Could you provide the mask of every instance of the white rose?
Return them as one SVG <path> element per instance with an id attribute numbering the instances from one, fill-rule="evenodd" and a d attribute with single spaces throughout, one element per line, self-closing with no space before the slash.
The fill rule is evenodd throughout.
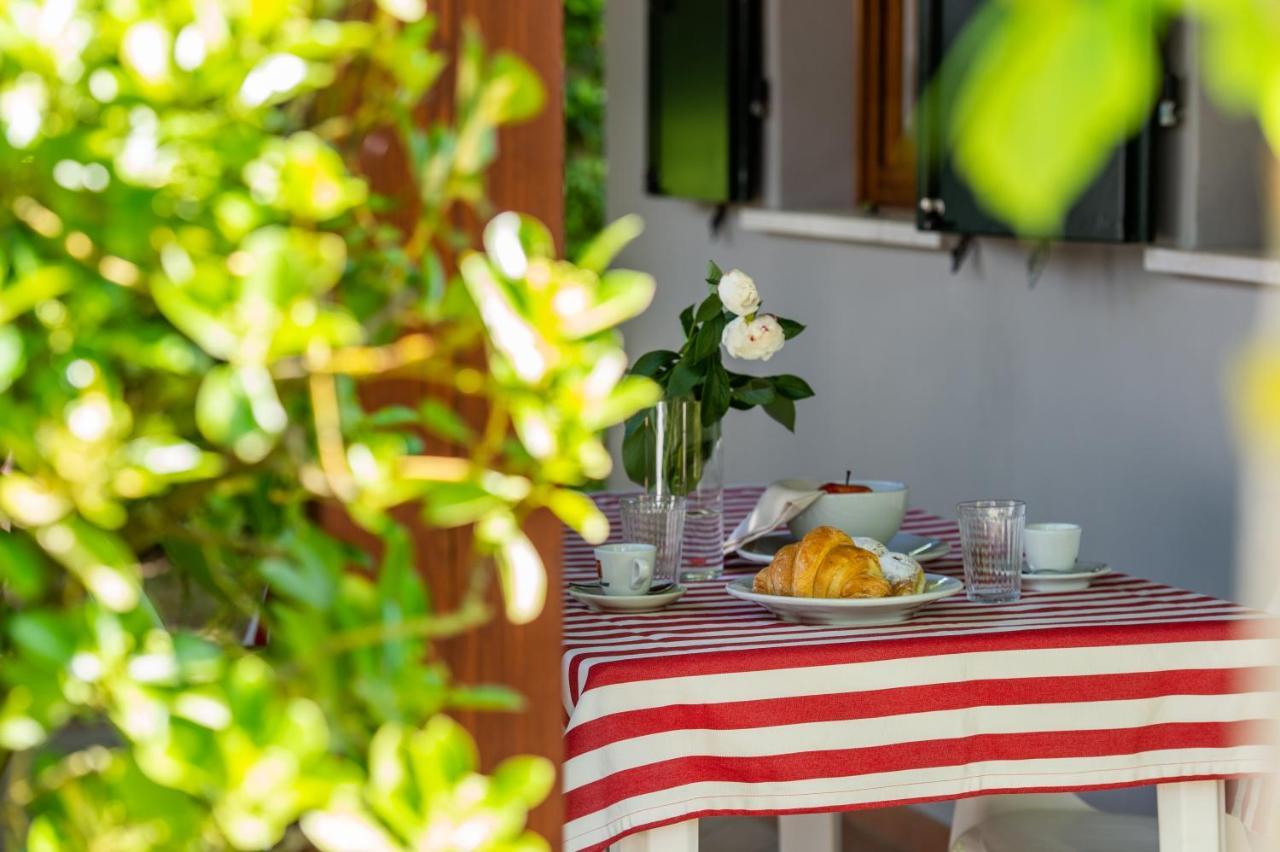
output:
<path id="1" fill-rule="evenodd" d="M 753 279 L 739 270 L 735 269 L 723 274 L 717 286 L 717 293 L 724 307 L 731 312 L 739 316 L 745 316 L 756 312 L 760 305 L 760 298 Z"/>
<path id="2" fill-rule="evenodd" d="M 785 337 L 776 317 L 769 315 L 759 315 L 749 323 L 744 317 L 737 317 L 728 324 L 722 337 L 722 344 L 732 357 L 750 360 L 767 360 L 783 347 Z"/>

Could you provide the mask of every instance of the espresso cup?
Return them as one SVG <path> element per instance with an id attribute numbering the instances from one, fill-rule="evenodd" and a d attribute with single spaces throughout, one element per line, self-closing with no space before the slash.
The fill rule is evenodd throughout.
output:
<path id="1" fill-rule="evenodd" d="M 1080 525 L 1065 523 L 1035 523 L 1026 525 L 1024 534 L 1026 559 L 1030 570 L 1034 572 L 1068 572 L 1074 568 L 1078 556 L 1082 532 Z"/>
<path id="2" fill-rule="evenodd" d="M 599 581 L 605 595 L 612 596 L 641 595 L 648 593 L 652 584 L 656 554 L 655 545 L 636 543 L 602 545 L 594 550 Z"/>

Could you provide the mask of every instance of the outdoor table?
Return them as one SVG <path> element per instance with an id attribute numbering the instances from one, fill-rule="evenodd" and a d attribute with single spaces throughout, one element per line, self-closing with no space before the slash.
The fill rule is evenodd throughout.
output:
<path id="1" fill-rule="evenodd" d="M 1268 772 L 1273 764 L 1266 731 L 1272 696 L 1251 683 L 1271 663 L 1274 629 L 1265 617 L 1240 605 L 1115 572 L 1081 592 L 1025 594 L 1017 604 L 979 605 L 958 596 L 936 602 L 904 624 L 875 627 L 806 626 L 781 622 L 759 606 L 727 596 L 723 580 L 692 583 L 681 601 L 662 611 L 625 615 L 592 613 L 570 596 L 565 599 L 562 691 L 567 720 L 564 776 L 566 850 L 597 850 L 617 841 L 622 850 L 696 851 L 698 817 L 731 814 L 772 815 L 820 814 L 988 794 L 1097 789 L 1156 784 L 1162 852 L 1212 852 L 1221 848 L 1224 778 Z M 910 509 L 902 529 L 950 541 L 951 554 L 925 566 L 927 571 L 962 576 L 956 524 Z M 834 842 L 833 817 L 786 817 L 783 848 L 818 850 Z M 565 538 L 565 579 L 580 581 L 595 577 L 591 547 L 570 532 Z M 725 490 L 725 529 L 731 529 L 751 508 L 762 488 L 741 485 Z M 618 539 L 618 494 L 596 495 Z M 727 574 L 757 569 L 735 557 L 727 561 Z"/>

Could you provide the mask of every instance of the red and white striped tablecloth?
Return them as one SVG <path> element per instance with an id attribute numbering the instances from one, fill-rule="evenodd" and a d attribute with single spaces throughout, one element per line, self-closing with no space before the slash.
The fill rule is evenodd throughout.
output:
<path id="1" fill-rule="evenodd" d="M 1238 605 L 1115 572 L 1081 593 L 1025 593 L 1019 603 L 985 607 L 956 597 L 936 603 L 903 625 L 853 628 L 784 624 L 754 605 L 727 596 L 722 581 L 695 583 L 677 604 L 660 612 L 626 615 L 595 614 L 566 596 L 562 682 L 567 721 L 564 777 L 566 850 L 596 849 L 634 832 L 699 816 L 739 813 L 768 814 L 830 811 L 962 797 L 979 793 L 1107 788 L 1181 779 L 1228 777 L 1269 771 L 1272 757 L 1263 732 L 1272 697 L 1251 683 L 1272 664 L 1271 622 Z M 948 539 L 952 554 L 927 566 L 933 572 L 960 575 L 956 524 L 912 509 L 903 530 Z M 594 573 L 590 546 L 568 533 L 565 544 L 566 579 L 584 579 Z M 743 486 L 726 491 L 726 526 L 731 529 L 754 504 L 760 488 Z M 617 494 L 595 498 L 617 531 Z"/>

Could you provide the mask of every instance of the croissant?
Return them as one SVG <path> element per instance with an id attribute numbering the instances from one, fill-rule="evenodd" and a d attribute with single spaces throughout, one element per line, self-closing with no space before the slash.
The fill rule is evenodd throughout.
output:
<path id="1" fill-rule="evenodd" d="M 835 528 L 823 526 L 810 531 L 800 542 L 780 548 L 769 566 L 758 573 L 753 582 L 754 591 L 763 593 L 799 597 L 828 598 L 885 597 L 891 594 L 892 588 L 881 572 L 878 557 L 873 553 L 856 546 L 850 537 Z"/>

